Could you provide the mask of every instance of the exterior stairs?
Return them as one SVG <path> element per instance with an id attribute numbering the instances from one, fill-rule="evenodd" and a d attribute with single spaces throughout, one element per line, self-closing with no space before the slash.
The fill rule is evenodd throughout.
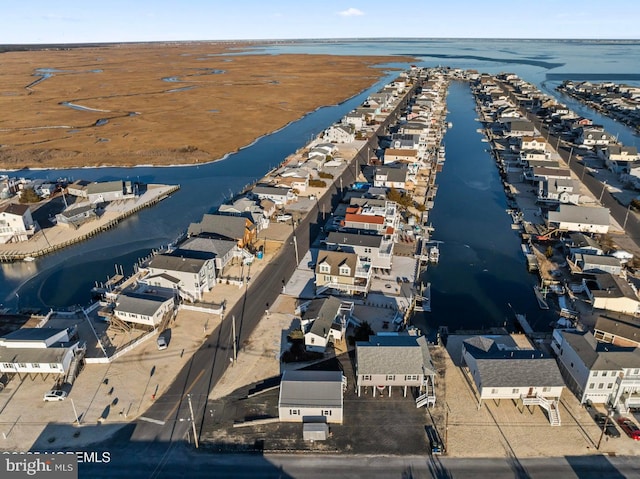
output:
<path id="1" fill-rule="evenodd" d="M 559 402 L 557 399 L 551 400 L 538 395 L 535 396 L 521 396 L 521 400 L 523 405 L 527 406 L 532 405 L 537 405 L 541 407 L 547 411 L 549 420 L 551 426 L 561 426 L 561 421 L 559 409 Z"/>

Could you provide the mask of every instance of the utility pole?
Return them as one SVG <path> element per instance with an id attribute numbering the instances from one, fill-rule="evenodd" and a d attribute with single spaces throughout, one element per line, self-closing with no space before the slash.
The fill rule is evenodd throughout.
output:
<path id="1" fill-rule="evenodd" d="M 608 413 L 605 419 L 605 421 L 602 428 L 601 434 L 598 441 L 596 448 L 598 450 L 599 450 L 604 434 L 610 418 L 610 414 Z"/>
<path id="2" fill-rule="evenodd" d="M 297 239 L 295 235 L 294 233 L 293 240 L 295 253 L 296 265 L 300 264 L 299 263 L 299 258 L 297 240 Z"/>
<path id="3" fill-rule="evenodd" d="M 631 203 L 630 202 L 628 206 L 623 224 L 623 230 L 625 230 L 626 226 L 630 211 L 631 205 Z"/>
<path id="4" fill-rule="evenodd" d="M 571 162 L 574 147 L 572 145 L 570 152 L 569 158 L 568 159 L 567 166 L 570 166 L 570 160 Z"/>
<path id="5" fill-rule="evenodd" d="M 606 179 L 604 182 L 603 180 L 603 187 L 599 198 L 599 202 L 602 203 L 602 200 L 607 183 Z"/>
<path id="6" fill-rule="evenodd" d="M 77 425 L 80 425 L 80 420 L 72 398 L 70 398 L 70 400 L 74 414 L 76 421 Z"/>
<path id="7" fill-rule="evenodd" d="M 192 427 L 194 437 L 194 441 L 196 448 L 199 448 L 198 436 L 197 435 L 195 421 L 194 416 L 191 399 L 190 393 L 187 397 L 190 411 Z"/>
<path id="8" fill-rule="evenodd" d="M 237 359 L 237 345 L 236 330 L 235 319 L 235 315 L 232 315 L 232 325 L 233 345 L 233 363 L 234 365 Z"/>

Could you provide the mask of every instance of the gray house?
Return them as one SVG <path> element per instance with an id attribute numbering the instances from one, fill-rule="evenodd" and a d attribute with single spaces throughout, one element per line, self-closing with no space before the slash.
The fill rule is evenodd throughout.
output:
<path id="1" fill-rule="evenodd" d="M 56 214 L 57 224 L 66 226 L 77 227 L 88 221 L 95 219 L 97 216 L 94 206 L 90 204 L 88 205 L 84 205 L 73 208 L 67 209 L 60 213 Z"/>
<path id="2" fill-rule="evenodd" d="M 416 336 L 405 333 L 398 333 L 394 335 L 382 335 L 370 336 L 369 342 L 356 342 L 356 383 L 358 394 L 365 393 L 370 389 L 374 398 L 377 392 L 382 396 L 386 389 L 390 398 L 392 391 L 392 387 L 401 387 L 405 398 L 409 387 L 414 388 L 421 394 L 416 401 L 417 407 L 435 404 L 435 383 L 436 371 L 431 358 L 427 342 L 424 336 Z"/>
<path id="3" fill-rule="evenodd" d="M 162 274 L 166 274 L 178 280 L 178 289 L 182 297 L 191 301 L 197 301 L 202 299 L 204 293 L 209 292 L 216 283 L 215 259 L 215 255 L 211 253 L 206 253 L 189 250 L 178 249 L 170 253 L 158 254 L 153 257 L 148 263 L 149 274 L 153 276 Z"/>
<path id="4" fill-rule="evenodd" d="M 310 302 L 307 308 L 302 315 L 301 324 L 304 333 L 305 343 L 305 348 L 310 351 L 320 352 L 324 352 L 329 343 L 343 340 L 347 325 L 353 311 L 354 306 L 352 302 L 344 302 L 334 296 L 329 298 L 315 299 Z"/>
<path id="5" fill-rule="evenodd" d="M 107 202 L 125 199 L 133 197 L 133 189 L 130 181 L 124 182 L 121 180 L 117 180 L 113 181 L 92 183 L 87 186 L 87 196 L 91 204 L 98 203 Z"/>
<path id="6" fill-rule="evenodd" d="M 574 263 L 581 269 L 583 273 L 609 273 L 613 275 L 620 275 L 622 270 L 622 265 L 620 259 L 612 256 L 581 253 L 576 253 L 572 258 Z"/>
<path id="7" fill-rule="evenodd" d="M 279 420 L 285 422 L 321 422 L 343 424 L 343 393 L 346 382 L 341 371 L 319 371 L 297 370 L 286 370 L 281 378 L 278 406 Z"/>
<path id="8" fill-rule="evenodd" d="M 392 266 L 394 242 L 381 235 L 364 234 L 337 232 L 330 232 L 326 240 L 327 250 L 342 251 L 357 254 L 360 258 L 362 263 L 371 267 L 386 270 L 390 270 Z"/>

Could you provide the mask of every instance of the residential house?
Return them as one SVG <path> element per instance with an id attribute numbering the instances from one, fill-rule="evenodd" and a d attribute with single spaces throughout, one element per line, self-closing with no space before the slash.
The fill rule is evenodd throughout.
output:
<path id="1" fill-rule="evenodd" d="M 311 301 L 302 315 L 301 320 L 301 325 L 305 341 L 305 348 L 309 351 L 319 352 L 324 353 L 328 345 L 337 342 L 343 342 L 348 322 L 353 312 L 354 303 L 344 302 L 333 296 L 332 297 L 315 299 Z"/>
<path id="2" fill-rule="evenodd" d="M 640 318 L 633 315 L 607 312 L 598 316 L 595 323 L 593 334 L 596 340 L 622 347 L 640 347 Z"/>
<path id="3" fill-rule="evenodd" d="M 526 136 L 531 137 L 535 135 L 535 129 L 533 123 L 527 120 L 519 119 L 510 119 L 510 121 L 504 122 L 506 136 L 521 137 Z"/>
<path id="4" fill-rule="evenodd" d="M 352 143 L 355 139 L 355 129 L 352 125 L 348 124 L 334 124 L 325 130 L 323 134 L 323 140 L 335 143 Z"/>
<path id="5" fill-rule="evenodd" d="M 92 182 L 85 180 L 77 180 L 72 183 L 67 185 L 67 194 L 78 197 L 83 198 L 88 198 L 88 186 Z"/>
<path id="6" fill-rule="evenodd" d="M 0 206 L 0 244 L 6 243 L 25 241 L 36 232 L 36 225 L 32 217 L 30 209 L 28 205 L 11 203 Z"/>
<path id="7" fill-rule="evenodd" d="M 387 148 L 384 152 L 384 165 L 395 163 L 415 163 L 418 159 L 418 149 L 403 149 Z"/>
<path id="8" fill-rule="evenodd" d="M 214 256 L 216 273 L 219 277 L 226 267 L 231 261 L 234 258 L 250 259 L 254 256 L 239 247 L 236 241 L 202 236 L 193 236 L 188 238 L 183 242 L 179 244 L 179 249 L 185 251 L 190 251 L 208 253 Z"/>
<path id="9" fill-rule="evenodd" d="M 374 398 L 378 392 L 382 397 L 386 389 L 388 397 L 392 396 L 392 388 L 397 387 L 401 388 L 406 398 L 408 388 L 413 388 L 419 395 L 415 403 L 419 407 L 424 405 L 433 406 L 436 400 L 435 387 L 436 369 L 432 361 L 427 341 L 424 336 L 417 336 L 406 333 L 398 333 L 394 335 L 380 335 L 370 336 L 368 342 L 356 342 L 356 384 L 358 395 L 365 394 L 370 390 Z"/>
<path id="10" fill-rule="evenodd" d="M 297 198 L 292 189 L 288 187 L 279 187 L 264 185 L 259 185 L 252 188 L 252 193 L 261 200 L 267 199 L 272 201 L 277 205 L 285 205 L 293 201 Z"/>
<path id="11" fill-rule="evenodd" d="M 601 153 L 605 161 L 606 167 L 612 172 L 620 174 L 624 173 L 629 174 L 633 165 L 638 159 L 638 151 L 636 146 L 626 146 L 615 144 L 607 146 Z"/>
<path id="12" fill-rule="evenodd" d="M 147 266 L 150 276 L 165 274 L 178 280 L 178 290 L 181 297 L 192 302 L 202 300 L 203 294 L 209 292 L 216 283 L 215 254 L 201 252 L 190 250 L 177 249 L 169 253 L 163 253 L 155 255 L 148 261 Z"/>
<path id="13" fill-rule="evenodd" d="M 239 248 L 250 247 L 257 238 L 257 230 L 255 225 L 251 219 L 244 217 L 220 215 L 216 214 L 205 214 L 200 223 L 190 223 L 188 230 L 188 236 L 200 236 L 204 235 L 217 238 L 228 239 L 236 241 Z"/>
<path id="14" fill-rule="evenodd" d="M 248 218 L 256 225 L 257 233 L 269 226 L 269 218 L 275 209 L 275 204 L 269 200 L 261 200 L 264 201 L 268 201 L 273 205 L 273 211 L 269 214 L 265 211 L 261 205 L 261 201 L 255 202 L 257 201 L 246 196 L 243 196 L 236 199 L 231 204 L 223 204 L 219 206 L 217 213 L 222 215 L 239 216 Z"/>
<path id="15" fill-rule="evenodd" d="M 90 203 L 102 203 L 132 198 L 134 195 L 132 185 L 130 181 L 123 182 L 122 180 L 91 183 L 87 186 L 87 196 Z"/>
<path id="16" fill-rule="evenodd" d="M 589 236 L 582 233 L 571 233 L 565 243 L 565 244 L 569 251 L 570 256 L 580 253 L 595 255 L 602 255 L 603 251 L 598 242 Z"/>
<path id="17" fill-rule="evenodd" d="M 529 346 L 523 347 L 509 335 L 477 336 L 463 341 L 462 354 L 463 363 L 467 366 L 472 377 L 479 395 L 479 408 L 484 400 L 499 401 L 503 399 L 513 400 L 524 405 L 538 405 L 546 410 L 552 425 L 560 425 L 559 406 L 559 399 L 565 385 L 555 360 L 550 356 Z"/>
<path id="18" fill-rule="evenodd" d="M 640 301 L 635 291 L 627 281 L 621 277 L 612 275 L 609 273 L 597 273 L 599 274 L 587 275 L 582 279 L 583 288 L 590 300 L 594 309 L 599 309 L 613 311 L 628 314 L 636 314 L 640 313 Z"/>
<path id="19" fill-rule="evenodd" d="M 613 275 L 620 275 L 622 271 L 622 265 L 620 259 L 613 256 L 603 255 L 597 255 L 582 253 L 575 253 L 572 258 L 573 263 L 580 268 L 583 273 L 609 273 Z"/>
<path id="20" fill-rule="evenodd" d="M 318 422 L 342 424 L 344 404 L 343 395 L 345 381 L 341 371 L 291 370 L 285 370 L 281 379 L 278 406 L 278 413 L 280 421 L 287 422 Z"/>
<path id="21" fill-rule="evenodd" d="M 383 166 L 375 168 L 374 181 L 374 186 L 378 187 L 393 188 L 401 190 L 408 190 L 408 169 L 405 167 L 395 167 Z"/>
<path id="22" fill-rule="evenodd" d="M 70 372 L 77 352 L 81 349 L 79 342 L 75 338 L 73 328 L 55 328 L 44 327 L 40 328 L 21 328 L 0 338 L 0 374 L 4 373 L 21 375 L 26 374 L 39 374 L 47 376 L 51 374 L 64 377 Z"/>
<path id="23" fill-rule="evenodd" d="M 352 111 L 346 115 L 342 118 L 342 122 L 346 124 L 351 125 L 354 127 L 356 131 L 362 130 L 366 125 L 365 119 L 364 115 L 360 112 Z"/>
<path id="24" fill-rule="evenodd" d="M 538 201 L 545 202 L 554 202 L 566 204 L 578 204 L 580 199 L 579 184 L 577 181 L 569 178 L 559 178 L 555 179 L 543 180 L 539 182 Z"/>
<path id="25" fill-rule="evenodd" d="M 621 347 L 608 343 L 598 342 L 591 332 L 564 330 L 554 330 L 551 346 L 558 358 L 562 374 L 569 388 L 576 396 L 582 405 L 588 401 L 597 404 L 606 404 L 622 413 L 626 413 L 630 407 L 640 407 L 640 349 L 636 347 Z"/>
<path id="26" fill-rule="evenodd" d="M 603 127 L 595 125 L 583 126 L 578 129 L 578 136 L 575 142 L 589 148 L 600 147 L 605 147 L 616 140 L 610 134 L 605 131 Z"/>
<path id="27" fill-rule="evenodd" d="M 154 328 L 160 324 L 165 316 L 172 313 L 175 302 L 173 297 L 168 297 L 150 294 L 142 294 L 130 292 L 126 292 L 118 295 L 115 301 L 113 312 L 114 317 L 125 322 L 139 324 L 145 326 L 150 326 Z"/>
<path id="28" fill-rule="evenodd" d="M 349 295 L 362 294 L 366 295 L 370 287 L 371 275 L 371 268 L 362 264 L 358 255 L 354 253 L 350 253 L 335 251 L 319 251 L 317 263 L 315 269 L 315 276 L 316 294 L 321 294 L 326 291 L 333 290 Z"/>
<path id="29" fill-rule="evenodd" d="M 76 228 L 87 222 L 97 218 L 95 207 L 92 203 L 70 208 L 63 211 L 55 216 L 58 225 L 74 227 Z"/>
<path id="30" fill-rule="evenodd" d="M 394 241 L 381 235 L 340 232 L 330 232 L 326 240 L 327 250 L 348 252 L 357 254 L 364 265 L 369 265 L 373 268 L 383 270 L 389 272 L 392 268 Z"/>
<path id="31" fill-rule="evenodd" d="M 370 200 L 365 202 L 365 206 L 348 206 L 342 226 L 349 229 L 373 231 L 379 234 L 396 237 L 399 221 L 399 214 L 396 202 L 385 201 L 384 206 L 379 206 Z"/>
<path id="32" fill-rule="evenodd" d="M 547 181 L 557 179 L 571 179 L 571 170 L 564 168 L 553 168 L 545 166 L 533 166 L 530 171 L 525 171 L 525 179 L 530 180 L 534 182 Z"/>
<path id="33" fill-rule="evenodd" d="M 278 176 L 274 179 L 275 185 L 279 188 L 290 188 L 293 194 L 296 195 L 302 192 L 305 192 L 309 184 L 309 180 L 310 176 L 308 171 L 298 169 L 296 174 L 291 173 L 289 174 L 284 173 Z"/>
<path id="34" fill-rule="evenodd" d="M 565 204 L 560 204 L 558 211 L 548 211 L 548 226 L 564 231 L 605 234 L 609 231 L 609 208 L 580 206 Z"/>
<path id="35" fill-rule="evenodd" d="M 537 151 L 542 151 L 544 152 L 547 148 L 547 143 L 544 137 L 540 136 L 522 136 L 518 138 L 519 151 L 524 151 L 532 150 Z"/>

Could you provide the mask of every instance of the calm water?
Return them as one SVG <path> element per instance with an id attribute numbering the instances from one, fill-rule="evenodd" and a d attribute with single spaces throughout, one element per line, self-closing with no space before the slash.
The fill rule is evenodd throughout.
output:
<path id="1" fill-rule="evenodd" d="M 120 264 L 129 271 L 135 259 L 172 240 L 192 221 L 197 220 L 243 186 L 256 180 L 320 131 L 362 102 L 368 93 L 376 90 L 395 75 L 391 74 L 367 91 L 340 105 L 321 109 L 219 162 L 194 167 L 85 169 L 20 172 L 24 176 L 55 179 L 61 177 L 103 180 L 126 178 L 159 183 L 179 183 L 183 188 L 169 199 L 122 222 L 119 227 L 76 246 L 34 262 L 0 266 L 0 302 L 8 306 L 55 306 L 87 302 L 89 289 L 95 280 L 102 280 L 114 271 L 114 264 Z M 447 134 L 447 161 L 440 179 L 441 186 L 432 216 L 438 239 L 444 240 L 441 265 L 430 271 L 434 285 L 434 321 L 455 325 L 477 325 L 501 324 L 507 315 L 506 303 L 511 302 L 515 309 L 527 310 L 536 304 L 529 287 L 534 281 L 526 273 L 517 238 L 509 228 L 508 218 L 504 212 L 504 198 L 495 167 L 483 150 L 486 146 L 475 131 L 480 125 L 474 121 L 473 104 L 465 86 L 453 85 L 448 105 L 455 128 Z M 249 53 L 315 53 L 377 55 L 413 55 L 419 57 L 421 66 L 444 65 L 492 73 L 512 71 L 555 95 L 553 88 L 566 76 L 596 74 L 628 78 L 640 71 L 640 43 L 479 40 L 444 40 L 423 40 L 318 42 L 276 45 Z M 606 119 L 587 109 L 584 114 L 603 124 L 627 144 L 634 144 L 637 138 L 628 128 Z M 470 210 L 477 212 L 471 218 L 477 225 L 464 223 L 462 213 Z M 455 258 L 449 273 L 445 273 L 445 264 Z M 585 108 L 563 98 L 573 109 Z M 405 69 L 407 63 L 391 64 Z"/>
<path id="2" fill-rule="evenodd" d="M 536 276 L 527 273 L 526 262 L 520 248 L 519 235 L 511 229 L 511 218 L 506 212 L 506 198 L 494 160 L 486 150 L 488 144 L 481 141 L 482 135 L 476 131 L 482 125 L 475 120 L 475 104 L 468 83 L 452 82 L 447 101 L 449 113 L 448 118 L 454 125 L 445 135 L 446 159 L 443 170 L 437 177 L 438 190 L 434 208 L 428 217 L 435 229 L 433 238 L 443 242 L 440 246 L 440 263 L 428 267 L 424 280 L 431 282 L 432 312 L 426 314 L 428 330 L 436 329 L 440 325 L 446 325 L 453 329 L 475 329 L 512 323 L 514 311 L 527 314 L 533 325 L 542 329 L 552 319 L 539 310 L 532 288 L 536 281 Z"/>

